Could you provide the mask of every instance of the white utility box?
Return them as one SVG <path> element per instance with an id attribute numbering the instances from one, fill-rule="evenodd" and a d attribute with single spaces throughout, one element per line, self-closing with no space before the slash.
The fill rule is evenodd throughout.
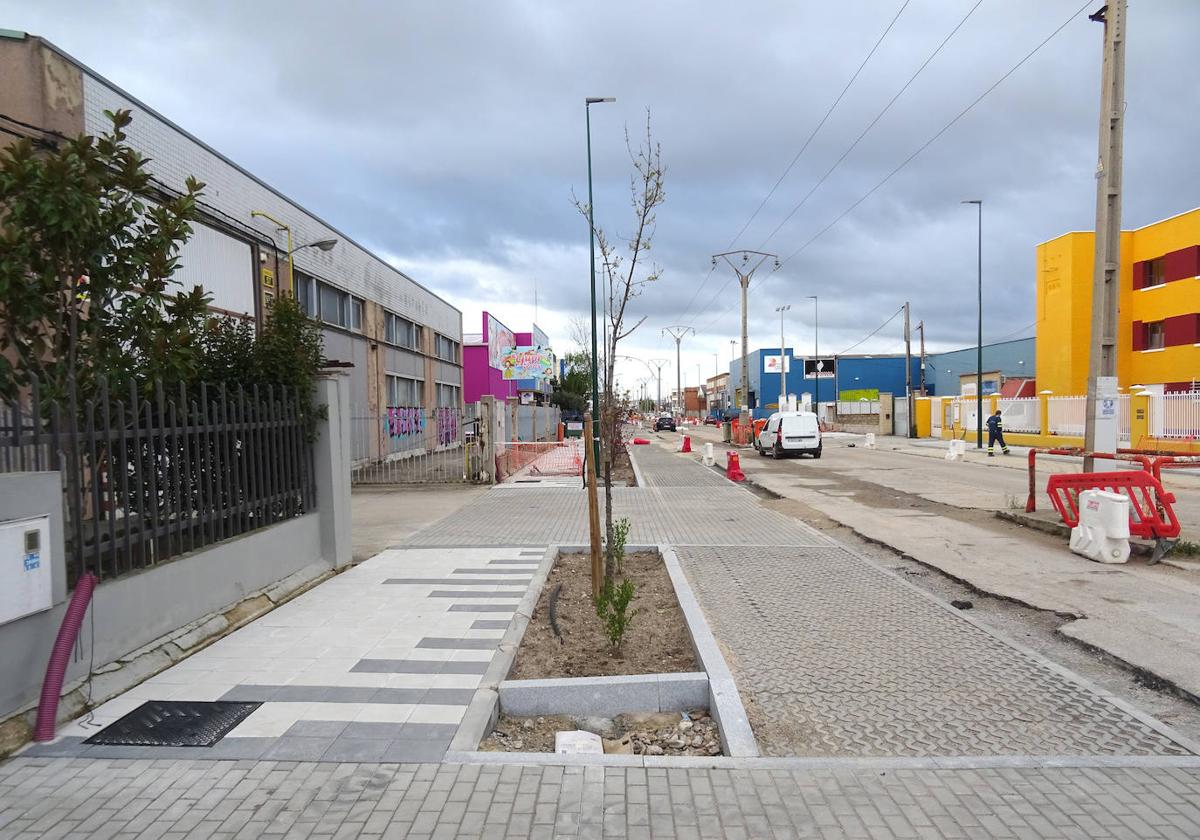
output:
<path id="1" fill-rule="evenodd" d="M 868 449 L 876 449 L 876 435 L 873 433 L 866 433 L 865 438 L 864 447 Z"/>
<path id="2" fill-rule="evenodd" d="M 713 466 L 715 462 L 713 443 L 704 443 L 703 456 L 703 462 L 705 466 Z"/>
<path id="3" fill-rule="evenodd" d="M 1079 524 L 1072 530 L 1069 544 L 1072 551 L 1102 563 L 1126 563 L 1130 554 L 1129 537 L 1129 499 L 1121 494 L 1098 489 L 1090 489 L 1079 493 Z"/>
<path id="4" fill-rule="evenodd" d="M 52 560 L 50 548 L 50 516 L 42 516 L 0 522 L 0 625 L 31 614 L 50 609 L 52 605 Z"/>

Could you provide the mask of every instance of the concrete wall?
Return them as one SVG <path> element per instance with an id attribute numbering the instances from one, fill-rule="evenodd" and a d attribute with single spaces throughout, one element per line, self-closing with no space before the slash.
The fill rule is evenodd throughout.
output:
<path id="1" fill-rule="evenodd" d="M 328 405 L 328 418 L 319 429 L 313 452 L 317 490 L 317 511 L 225 541 L 99 585 L 80 635 L 86 656 L 69 664 L 66 686 L 86 677 L 93 649 L 97 670 L 193 622 L 236 605 L 249 595 L 293 575 L 306 580 L 351 562 L 349 462 L 349 376 L 333 375 L 317 381 L 317 403 Z M 51 519 L 53 608 L 0 626 L 0 721 L 37 702 L 48 658 L 68 603 L 60 473 L 0 473 L 0 521 L 50 513 Z"/>

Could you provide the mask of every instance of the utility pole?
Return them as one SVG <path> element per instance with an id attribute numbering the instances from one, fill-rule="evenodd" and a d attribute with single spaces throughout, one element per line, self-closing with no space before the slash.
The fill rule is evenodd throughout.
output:
<path id="1" fill-rule="evenodd" d="M 748 421 L 749 407 L 748 330 L 748 286 L 754 274 L 766 259 L 770 258 L 774 259 L 774 269 L 778 270 L 780 263 L 777 255 L 758 251 L 741 250 L 712 255 L 712 263 L 715 267 L 718 259 L 723 259 L 734 271 L 739 281 L 741 289 L 741 338 L 742 348 L 741 371 L 741 381 L 745 402 L 740 407 L 743 422 Z M 740 266 L 730 258 L 739 254 L 742 258 Z"/>
<path id="2" fill-rule="evenodd" d="M 977 206 L 977 350 L 976 381 L 977 449 L 982 449 L 983 445 L 982 431 L 983 427 L 982 388 L 982 199 L 962 200 L 961 204 L 972 204 Z"/>
<path id="3" fill-rule="evenodd" d="M 669 359 L 650 359 L 649 364 L 654 366 L 657 372 L 657 393 L 656 410 L 662 411 L 662 385 L 661 372 L 663 367 L 669 363 Z"/>
<path id="4" fill-rule="evenodd" d="M 788 410 L 785 405 L 787 400 L 787 361 L 784 350 L 785 345 L 784 330 L 784 313 L 790 309 L 791 305 L 781 305 L 774 310 L 780 314 L 780 355 L 781 377 L 781 387 L 779 401 L 779 410 L 782 411 Z"/>
<path id="5" fill-rule="evenodd" d="M 819 407 L 819 375 L 821 372 L 821 363 L 819 359 L 819 304 L 818 295 L 809 296 L 814 302 L 814 388 L 813 401 L 814 411 L 817 411 Z M 837 394 L 835 392 L 835 402 L 837 398 Z M 836 366 L 835 368 L 835 378 L 836 376 Z"/>
<path id="6" fill-rule="evenodd" d="M 916 437 L 913 430 L 915 425 L 914 408 L 915 408 L 912 387 L 911 356 L 910 303 L 906 301 L 904 305 L 904 329 L 905 355 L 906 415 L 906 437 Z"/>
<path id="7" fill-rule="evenodd" d="M 681 342 L 684 337 L 690 333 L 694 336 L 695 332 L 694 327 L 681 325 L 676 325 L 662 328 L 662 332 L 671 336 L 675 340 L 677 352 L 677 381 L 676 394 L 679 401 L 681 413 L 684 411 L 684 402 L 681 384 L 681 365 L 680 352 Z"/>
<path id="8" fill-rule="evenodd" d="M 919 390 L 922 397 L 926 397 L 925 370 L 926 355 L 925 350 L 925 339 L 923 319 L 916 325 L 920 333 L 920 349 Z"/>
<path id="9" fill-rule="evenodd" d="M 1124 93 L 1126 0 L 1114 0 L 1089 17 L 1104 24 L 1104 42 L 1099 133 L 1099 158 L 1097 172 L 1097 196 L 1090 352 L 1086 404 L 1084 447 L 1087 454 L 1094 451 L 1115 452 L 1117 437 L 1117 393 L 1116 342 L 1120 247 Z M 1085 455 L 1083 471 L 1093 472 L 1094 460 L 1090 455 Z"/>

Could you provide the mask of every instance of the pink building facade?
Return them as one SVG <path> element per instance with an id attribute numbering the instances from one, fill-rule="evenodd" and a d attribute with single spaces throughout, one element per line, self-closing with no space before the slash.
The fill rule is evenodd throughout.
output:
<path id="1" fill-rule="evenodd" d="M 466 403 L 478 402 L 483 395 L 490 395 L 501 401 L 510 397 L 519 398 L 523 402 L 542 404 L 548 399 L 551 389 L 550 380 L 504 379 L 501 358 L 508 348 L 516 346 L 548 345 L 548 337 L 535 324 L 531 332 L 514 332 L 488 311 L 482 313 L 482 333 L 463 335 L 463 379 L 464 399 Z"/>

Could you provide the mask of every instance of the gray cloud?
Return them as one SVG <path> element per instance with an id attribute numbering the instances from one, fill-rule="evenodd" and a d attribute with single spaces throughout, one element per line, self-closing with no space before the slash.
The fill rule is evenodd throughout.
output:
<path id="1" fill-rule="evenodd" d="M 565 345 L 566 319 L 588 307 L 586 228 L 570 204 L 571 191 L 586 192 L 582 98 L 615 94 L 619 102 L 592 111 L 598 221 L 619 233 L 627 224 L 625 125 L 636 134 L 649 106 L 669 169 L 655 252 L 666 273 L 636 302 L 635 313 L 648 319 L 628 350 L 644 356 L 675 349 L 658 328 L 683 321 L 707 329 L 685 342 L 684 371 L 711 371 L 713 351 L 725 362 L 738 325 L 735 286 L 727 269 L 709 275 L 709 254 L 726 248 L 900 5 L 901 0 L 843 4 L 627 2 L 584 5 L 533 2 L 154 4 L 128 2 L 90 7 L 59 0 L 31 4 L 0 1 L 0 24 L 42 34 L 269 181 L 376 249 L 463 307 L 472 330 L 480 308 L 495 308 L 510 325 L 532 316 L 531 279 L 539 280 L 539 316 Z M 822 346 L 835 351 L 854 343 L 908 299 L 935 346 L 951 347 L 974 340 L 974 214 L 960 199 L 985 199 L 986 336 L 998 338 L 1032 323 L 1035 243 L 1092 225 L 1101 28 L 1082 15 L 980 105 L 867 201 L 775 273 L 761 276 L 751 293 L 752 345 L 777 341 L 776 304 L 793 303 L 788 335 L 806 349 L 812 341 L 810 294 L 820 294 Z M 806 243 L 1079 7 L 1076 0 L 986 0 L 889 113 L 767 246 L 785 256 Z M 1141 225 L 1200 204 L 1200 171 L 1191 160 L 1200 138 L 1200 71 L 1191 59 L 1200 6 L 1191 0 L 1162 0 L 1130 9 L 1124 226 Z M 970 7 L 950 0 L 913 0 L 862 76 L 738 245 L 756 248 Z M 890 329 L 862 348 L 882 352 L 898 347 L 899 329 Z"/>

